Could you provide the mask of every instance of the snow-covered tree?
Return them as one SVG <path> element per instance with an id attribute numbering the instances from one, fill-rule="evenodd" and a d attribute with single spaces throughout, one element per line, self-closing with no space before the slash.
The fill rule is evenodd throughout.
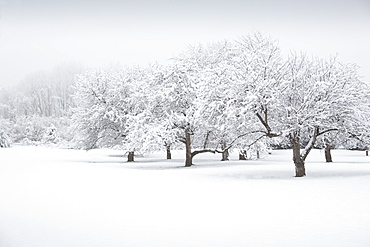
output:
<path id="1" fill-rule="evenodd" d="M 7 90 L 8 95 L 6 103 L 12 106 L 13 110 L 16 115 L 23 115 L 30 116 L 35 115 L 43 117 L 49 117 L 51 116 L 58 117 L 67 115 L 69 110 L 73 106 L 73 102 L 71 97 L 72 93 L 72 88 L 74 84 L 74 79 L 75 75 L 82 72 L 83 68 L 81 65 L 75 64 L 67 64 L 63 65 L 59 65 L 50 71 L 41 71 L 32 73 L 23 79 L 19 85 L 17 85 L 13 88 Z M 1 94 L 0 96 L 0 102 L 1 100 Z"/>
<path id="2" fill-rule="evenodd" d="M 123 70 L 111 69 L 109 70 L 99 70 L 82 75 L 77 78 L 76 86 L 74 96 L 77 107 L 73 110 L 73 114 L 72 118 L 74 123 L 75 135 L 75 140 L 80 148 L 90 149 L 98 147 L 112 147 L 121 144 L 127 134 L 124 127 L 126 123 L 126 116 L 131 107 L 126 104 L 126 100 L 130 97 L 131 89 L 130 75 Z"/>
<path id="3" fill-rule="evenodd" d="M 276 41 L 264 37 L 257 33 L 237 41 L 236 46 L 228 49 L 229 55 L 226 64 L 219 63 L 218 70 L 224 73 L 213 72 L 216 78 L 212 81 L 223 80 L 220 84 L 208 82 L 209 87 L 206 91 L 209 95 L 207 103 L 212 121 L 218 117 L 233 120 L 235 126 L 245 126 L 244 132 L 236 137 L 249 137 L 250 143 L 245 145 L 249 147 L 266 137 L 288 137 L 293 149 L 293 158 L 296 168 L 296 176 L 300 177 L 305 175 L 304 161 L 316 142 L 317 137 L 332 131 L 340 131 L 349 133 L 350 129 L 364 124 L 366 117 L 360 116 L 364 112 L 369 112 L 361 101 L 368 99 L 368 86 L 358 79 L 356 66 L 340 64 L 335 60 L 309 59 L 302 55 L 291 56 L 287 59 L 282 58 Z M 304 151 L 299 152 L 303 142 L 305 146 Z M 222 79 L 226 72 L 228 80 Z M 222 126 L 218 120 L 218 127 Z"/>
<path id="4" fill-rule="evenodd" d="M 235 71 L 232 66 L 234 43 L 226 41 L 210 44 L 197 51 L 203 53 L 203 62 L 201 65 L 201 71 L 198 76 L 200 80 L 199 96 L 200 102 L 200 112 L 203 124 L 210 130 L 207 134 L 208 140 L 213 146 L 217 147 L 218 151 L 222 153 L 222 161 L 228 160 L 229 150 L 233 145 L 238 136 L 243 132 L 243 129 L 240 116 L 229 108 L 230 104 L 230 100 L 235 99 L 234 94 L 229 90 L 235 86 Z"/>
<path id="5" fill-rule="evenodd" d="M 348 149 L 364 150 L 368 151 L 370 148 L 370 121 L 369 123 L 370 115 L 370 104 L 365 102 L 370 102 L 370 94 L 366 101 L 366 96 L 363 100 L 363 104 L 364 103 L 361 107 L 361 112 L 357 115 L 363 120 L 356 124 L 352 124 L 349 129 L 341 135 L 340 144 L 344 147 Z"/>
<path id="6" fill-rule="evenodd" d="M 238 97 L 235 102 L 235 106 L 241 114 L 245 115 L 252 114 L 254 123 L 256 118 L 259 126 L 256 130 L 258 138 L 268 137 L 270 138 L 280 136 L 280 126 L 270 117 L 276 110 L 275 97 L 274 90 L 281 81 L 284 74 L 284 63 L 282 59 L 277 41 L 271 38 L 266 37 L 259 33 L 254 33 L 237 41 L 237 50 L 238 54 L 234 62 L 237 78 L 237 83 L 235 87 L 236 93 Z M 246 118 L 251 120 L 251 117 Z"/>
<path id="7" fill-rule="evenodd" d="M 282 76 L 281 72 L 282 64 L 277 42 L 258 33 L 250 35 L 233 42 L 224 43 L 224 45 L 212 50 L 214 54 L 218 54 L 216 62 L 210 63 L 202 73 L 203 85 L 202 99 L 205 99 L 203 106 L 204 115 L 207 119 L 208 124 L 212 125 L 220 137 L 221 148 L 224 153 L 233 146 L 240 146 L 242 154 L 246 153 L 244 149 L 248 149 L 261 140 L 266 137 L 275 137 L 279 135 L 278 130 L 279 125 L 271 125 L 268 117 L 274 110 L 275 105 L 272 103 L 273 95 L 272 89 Z M 270 127 L 275 126 L 275 131 Z"/>
<path id="8" fill-rule="evenodd" d="M 201 70 L 201 66 L 197 63 L 204 60 L 197 60 L 199 53 L 192 54 L 192 49 L 174 59 L 173 63 L 166 67 L 160 77 L 157 77 L 158 83 L 161 87 L 156 97 L 157 106 L 156 111 L 158 111 L 157 115 L 162 119 L 161 121 L 165 129 L 165 134 L 171 141 L 175 135 L 175 139 L 185 144 L 186 157 L 185 166 L 191 166 L 193 157 L 198 154 L 205 152 L 215 152 L 204 146 L 205 141 L 210 130 L 207 126 L 203 124 L 203 119 L 201 115 L 200 108 L 201 101 L 199 97 L 200 91 L 200 82 L 199 77 Z M 191 149 L 197 149 L 194 151 Z"/>
<path id="9" fill-rule="evenodd" d="M 157 132 L 156 122 L 152 118 L 150 97 L 153 93 L 148 82 L 148 75 L 146 71 L 136 67 L 130 68 L 125 68 L 117 67 L 112 69 L 99 70 L 78 77 L 75 95 L 76 105 L 73 116 L 74 126 L 77 134 L 75 140 L 77 140 L 81 147 L 88 149 L 99 147 L 112 147 L 122 149 L 128 152 L 129 161 L 133 161 L 135 151 L 145 153 L 157 149 L 159 136 Z"/>
<path id="10" fill-rule="evenodd" d="M 304 163 L 306 158 L 311 150 L 314 146 L 318 137 L 328 132 L 348 129 L 351 125 L 364 121 L 356 114 L 361 111 L 362 101 L 369 92 L 368 86 L 358 79 L 356 67 L 352 65 L 341 64 L 334 59 L 327 60 L 319 59 L 309 59 L 303 55 L 295 55 L 288 59 L 287 67 L 287 72 L 282 83 L 275 88 L 275 97 L 279 106 L 276 110 L 274 117 L 280 120 L 280 124 L 285 135 L 289 137 L 293 150 L 293 159 L 296 169 L 296 176 L 301 177 L 306 175 Z M 302 144 L 301 140 L 305 137 L 310 139 L 301 153 Z"/>
<path id="11" fill-rule="evenodd" d="M 146 85 L 147 89 L 145 93 L 148 103 L 145 112 L 147 120 L 150 118 L 148 131 L 154 139 L 159 142 L 155 145 L 160 151 L 164 147 L 166 151 L 167 159 L 171 159 L 171 148 L 181 148 L 179 138 L 181 135 L 179 128 L 174 125 L 172 119 L 168 117 L 169 105 L 168 91 L 170 74 L 168 66 L 161 66 L 157 64 L 153 64 L 147 71 L 147 83 Z"/>
<path id="12" fill-rule="evenodd" d="M 130 105 L 130 110 L 127 111 L 125 129 L 126 133 L 127 133 L 123 142 L 123 148 L 132 152 L 136 151 L 143 154 L 162 149 L 164 142 L 163 136 L 164 132 L 164 127 L 156 109 L 158 105 L 157 99 L 158 85 L 155 84 L 154 71 L 157 67 L 153 65 L 154 66 L 143 69 L 134 69 L 133 74 L 134 81 L 130 82 L 136 84 L 132 87 L 132 91 L 127 100 L 126 105 Z"/>
<path id="13" fill-rule="evenodd" d="M 292 149 L 297 178 L 305 175 L 304 161 L 320 135 L 329 146 L 330 132 L 345 133 L 358 139 L 364 133 L 369 110 L 365 110 L 366 114 L 361 113 L 362 104 L 359 99 L 366 99 L 366 105 L 369 100 L 369 87 L 357 78 L 356 66 L 339 64 L 336 60 L 309 59 L 302 55 L 294 55 L 286 59 L 282 58 L 277 42 L 258 33 L 254 33 L 238 40 L 195 46 L 180 54 L 167 66 L 154 66 L 148 70 L 142 70 L 131 68 L 121 69 L 101 70 L 81 76 L 77 82 L 75 97 L 78 106 L 75 110 L 73 118 L 85 149 L 100 146 L 120 146 L 133 155 L 134 151 L 146 152 L 159 149 L 165 146 L 170 157 L 170 148 L 178 142 L 184 142 L 186 154 L 185 166 L 191 166 L 193 157 L 202 152 L 223 152 L 223 160 L 228 160 L 228 150 L 232 147 L 237 147 L 243 150 L 254 149 L 258 158 L 261 148 L 267 148 L 270 143 L 267 139 L 288 140 Z"/>
<path id="14" fill-rule="evenodd" d="M 225 91 L 230 85 L 231 75 L 228 70 L 227 66 L 229 51 L 232 43 L 224 41 L 206 45 L 199 45 L 192 47 L 183 54 L 180 59 L 191 68 L 189 73 L 196 82 L 197 88 L 195 92 L 197 95 L 197 105 L 196 114 L 198 124 L 198 128 L 203 130 L 202 135 L 197 138 L 204 140 L 203 143 L 198 143 L 198 147 L 201 147 L 205 150 L 211 147 L 214 149 L 218 148 L 223 150 L 223 156 L 222 160 L 228 160 L 228 149 L 226 149 L 227 143 L 233 137 L 229 130 L 233 125 L 227 124 L 228 121 L 232 122 L 232 119 L 225 117 L 224 105 L 220 103 Z"/>
<path id="15" fill-rule="evenodd" d="M 19 84 L 9 88 L 0 90 L 0 118 L 2 118 L 5 126 L 10 126 L 5 130 L 12 142 L 31 145 L 39 144 L 44 142 L 43 137 L 44 131 L 53 123 L 58 129 L 59 137 L 57 142 L 70 140 L 68 133 L 70 110 L 73 105 L 73 101 L 71 96 L 74 83 L 74 76 L 82 71 L 82 66 L 75 64 L 67 64 L 56 67 L 50 71 L 46 71 L 36 72 L 23 79 Z"/>

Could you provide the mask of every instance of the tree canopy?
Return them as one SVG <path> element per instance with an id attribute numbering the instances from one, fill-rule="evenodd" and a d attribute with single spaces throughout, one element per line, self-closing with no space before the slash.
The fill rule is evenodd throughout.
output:
<path id="1" fill-rule="evenodd" d="M 58 133 L 59 124 L 47 121 L 42 131 L 34 126 L 22 125 L 20 120 L 36 116 L 47 118 L 54 117 L 69 119 L 65 124 L 70 126 L 67 139 L 75 147 L 89 149 L 103 147 L 119 148 L 130 153 L 138 152 L 143 154 L 162 149 L 170 152 L 171 148 L 186 149 L 186 166 L 191 166 L 193 157 L 204 152 L 222 153 L 222 160 L 228 160 L 228 151 L 238 148 L 243 156 L 247 150 L 258 150 L 272 146 L 288 147 L 293 149 L 293 159 L 298 177 L 306 175 L 304 163 L 312 148 L 319 146 L 341 145 L 347 147 L 368 148 L 370 108 L 370 86 L 359 78 L 357 65 L 341 63 L 336 57 L 325 59 L 299 54 L 282 55 L 278 42 L 257 32 L 238 39 L 192 46 L 171 59 L 167 65 L 153 64 L 144 68 L 112 66 L 82 73 L 80 68 L 58 70 L 50 74 L 42 73 L 28 78 L 28 83 L 16 93 L 0 92 L 1 134 L 2 146 L 8 146 L 10 135 L 5 130 L 15 122 L 20 126 L 18 132 L 27 133 L 31 131 L 47 142 L 63 139 L 63 134 Z M 78 73 L 74 80 L 72 70 Z M 33 138 L 28 134 L 27 140 Z"/>

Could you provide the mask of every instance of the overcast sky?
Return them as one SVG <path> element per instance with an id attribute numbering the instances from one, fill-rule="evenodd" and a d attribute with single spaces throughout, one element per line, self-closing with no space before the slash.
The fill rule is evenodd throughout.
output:
<path id="1" fill-rule="evenodd" d="M 366 81 L 370 81 L 370 0 L 255 0 L 227 0 L 223 1 L 181 0 L 137 0 L 133 1 L 103 0 L 99 1 L 89 0 L 0 0 L 0 86 L 14 85 L 28 75 L 38 71 L 47 70 L 64 63 L 76 62 L 89 66 L 104 66 L 110 63 L 135 64 L 145 65 L 152 62 L 164 62 L 173 55 L 183 50 L 190 44 L 237 38 L 257 30 L 278 39 L 284 52 L 301 51 L 324 57 L 337 54 L 340 60 L 346 63 L 356 63 L 361 66 L 360 73 Z"/>

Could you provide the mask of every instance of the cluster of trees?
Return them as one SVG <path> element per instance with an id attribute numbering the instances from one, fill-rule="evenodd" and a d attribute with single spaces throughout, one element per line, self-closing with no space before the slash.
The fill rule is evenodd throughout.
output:
<path id="1" fill-rule="evenodd" d="M 252 146 L 258 150 L 262 146 L 277 143 L 289 146 L 293 149 L 293 158 L 297 178 L 306 175 L 304 162 L 313 147 L 321 142 L 329 156 L 331 146 L 339 143 L 343 145 L 365 145 L 368 138 L 368 126 L 370 99 L 369 85 L 361 81 L 358 77 L 356 65 L 339 63 L 334 57 L 329 59 L 312 58 L 302 54 L 292 54 L 287 57 L 283 56 L 276 41 L 256 33 L 240 39 L 191 47 L 176 57 L 167 65 L 153 65 L 146 68 L 131 67 L 102 69 L 82 74 L 77 77 L 73 97 L 75 106 L 72 111 L 74 138 L 79 147 L 89 149 L 99 147 L 118 147 L 127 151 L 132 160 L 134 152 L 147 152 L 165 148 L 170 158 L 170 149 L 184 145 L 186 155 L 185 166 L 191 166 L 193 157 L 202 152 L 222 153 L 222 159 L 227 161 L 230 148 L 238 148 L 242 155 Z"/>
<path id="2" fill-rule="evenodd" d="M 51 71 L 43 71 L 32 74 L 27 77 L 18 85 L 12 88 L 0 89 L 0 127 L 3 134 L 3 140 L 7 139 L 5 143 L 37 144 L 42 143 L 55 143 L 62 140 L 69 140 L 68 126 L 70 126 L 70 120 L 71 110 L 75 105 L 72 96 L 75 83 L 74 79 L 75 75 L 84 72 L 83 66 L 71 63 L 60 65 Z M 56 131 L 53 139 L 48 136 L 50 128 L 56 128 L 61 136 L 56 137 Z"/>
<path id="3" fill-rule="evenodd" d="M 83 72 L 83 67 L 80 65 L 71 63 L 58 66 L 51 71 L 44 71 L 36 72 L 28 76 L 19 84 L 13 88 L 0 90 L 0 113 L 2 117 L 7 119 L 16 117 L 17 116 L 25 116 L 58 117 L 67 115 L 71 107 L 74 107 L 74 103 L 71 98 L 73 92 L 74 80 L 75 75 Z"/>
<path id="4" fill-rule="evenodd" d="M 309 57 L 303 54 L 282 55 L 276 40 L 255 33 L 241 39 L 194 46 L 175 57 L 166 65 L 154 64 L 145 68 L 112 66 L 106 69 L 92 70 L 83 74 L 83 66 L 72 64 L 60 66 L 49 72 L 36 73 L 24 79 L 23 83 L 12 89 L 0 90 L 0 147 L 7 147 L 12 143 L 35 144 L 56 143 L 86 149 L 105 147 L 116 147 L 127 151 L 129 160 L 133 160 L 135 153 L 145 153 L 162 149 L 167 151 L 167 158 L 171 158 L 171 149 L 184 149 L 186 155 L 185 166 L 191 166 L 194 156 L 205 152 L 220 153 L 223 160 L 227 160 L 231 149 L 238 149 L 242 160 L 253 150 L 258 158 L 261 151 L 270 147 L 292 148 L 297 177 L 305 176 L 305 160 L 313 147 L 324 148 L 327 161 L 331 161 L 330 148 L 340 146 L 365 149 L 369 144 L 370 93 L 369 86 L 358 78 L 356 65 L 339 63 L 336 58 L 324 59 Z"/>

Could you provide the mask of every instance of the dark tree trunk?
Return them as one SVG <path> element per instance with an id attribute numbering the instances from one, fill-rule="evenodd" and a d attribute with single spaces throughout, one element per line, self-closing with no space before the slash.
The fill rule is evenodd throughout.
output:
<path id="1" fill-rule="evenodd" d="M 293 151 L 293 161 L 295 165 L 295 169 L 296 177 L 302 177 L 306 175 L 305 170 L 305 164 L 304 160 L 301 156 L 300 151 L 300 140 L 299 135 L 298 133 L 294 133 L 290 138 L 291 140 Z"/>
<path id="2" fill-rule="evenodd" d="M 208 131 L 205 137 L 205 140 L 203 145 L 203 149 L 206 149 L 208 145 L 209 140 L 209 136 L 211 132 L 209 131 Z"/>
<path id="3" fill-rule="evenodd" d="M 128 162 L 133 162 L 134 160 L 134 152 L 132 151 L 131 150 L 128 154 Z"/>
<path id="4" fill-rule="evenodd" d="M 331 146 L 329 141 L 326 137 L 324 140 L 325 146 L 325 156 L 326 162 L 332 162 L 331 150 Z"/>
<path id="5" fill-rule="evenodd" d="M 229 152 L 227 148 L 226 150 L 227 146 L 226 141 L 222 141 L 221 144 L 222 153 L 222 157 L 221 161 L 228 161 L 229 159 Z"/>
<path id="6" fill-rule="evenodd" d="M 326 146 L 325 149 L 325 156 L 326 162 L 333 162 L 332 159 L 331 153 L 331 149 L 330 146 Z"/>
<path id="7" fill-rule="evenodd" d="M 260 151 L 258 149 L 256 152 L 257 159 L 261 158 L 260 157 Z"/>
<path id="8" fill-rule="evenodd" d="M 224 150 L 222 153 L 222 160 L 220 161 L 229 161 L 229 151 L 228 150 Z"/>
<path id="9" fill-rule="evenodd" d="M 186 128 L 185 131 L 185 140 L 186 154 L 185 167 L 189 167 L 193 165 L 192 163 L 192 159 L 191 144 L 191 137 L 190 130 Z"/>
<path id="10" fill-rule="evenodd" d="M 368 156 L 369 151 L 367 149 L 365 152 L 366 157 L 367 156 Z"/>
<path id="11" fill-rule="evenodd" d="M 240 150 L 239 155 L 239 160 L 247 160 L 247 151 L 245 150 Z"/>
<path id="12" fill-rule="evenodd" d="M 172 158 L 170 145 L 166 144 L 166 149 L 167 159 L 171 159 Z"/>

